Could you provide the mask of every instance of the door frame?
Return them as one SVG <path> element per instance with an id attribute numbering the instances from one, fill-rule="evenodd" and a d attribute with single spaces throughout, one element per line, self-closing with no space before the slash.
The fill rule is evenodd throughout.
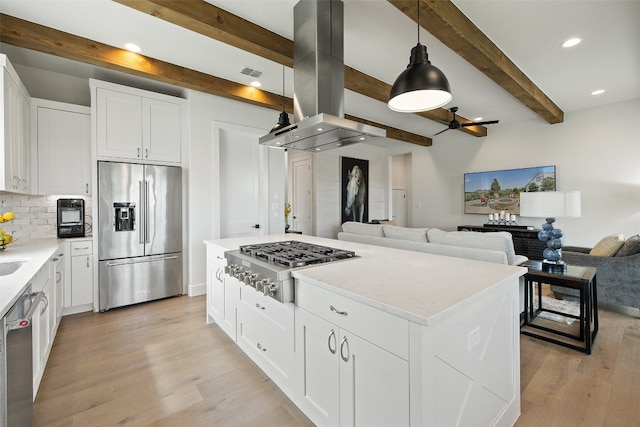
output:
<path id="1" fill-rule="evenodd" d="M 310 153 L 298 150 L 288 150 L 287 163 L 287 201 L 293 205 L 293 190 L 294 186 L 293 163 L 304 160 L 308 160 L 311 168 L 311 216 L 310 220 L 311 226 L 311 235 L 316 235 L 316 199 L 315 192 L 316 176 L 314 172 L 315 164 L 314 159 L 315 157 Z M 292 224 L 292 216 L 291 218 L 290 224 Z"/>
<path id="2" fill-rule="evenodd" d="M 221 214 L 220 205 L 221 197 L 220 160 L 220 134 L 222 130 L 252 134 L 256 136 L 256 145 L 258 152 L 258 177 L 264 177 L 268 170 L 268 158 L 265 146 L 258 144 L 258 138 L 264 134 L 264 130 L 259 128 L 252 127 L 224 121 L 212 120 L 212 167 L 214 170 L 213 176 L 214 176 L 212 192 L 212 215 L 214 239 L 219 239 L 221 235 Z M 258 233 L 260 235 L 264 235 L 269 226 L 269 221 L 268 212 L 266 208 L 266 201 L 268 197 L 268 179 L 258 179 L 258 221 L 261 226 Z"/>

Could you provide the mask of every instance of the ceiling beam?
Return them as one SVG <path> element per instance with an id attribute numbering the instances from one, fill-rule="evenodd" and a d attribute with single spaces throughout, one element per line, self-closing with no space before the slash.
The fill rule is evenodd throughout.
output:
<path id="1" fill-rule="evenodd" d="M 419 0 L 420 10 L 420 26 L 430 33 L 468 62 L 549 123 L 554 124 L 563 122 L 565 113 L 534 83 L 470 20 L 449 0 Z M 415 1 L 399 0 L 387 0 L 394 6 L 417 23 L 417 10 Z"/>
<path id="2" fill-rule="evenodd" d="M 131 52 L 7 15 L 0 13 L 0 41 L 15 46 L 45 53 L 72 60 L 161 82 L 275 110 L 281 110 L 284 101 L 285 108 L 290 114 L 293 110 L 293 100 L 248 86 Z M 430 138 L 408 132 L 360 118 L 352 117 L 353 120 L 386 129 L 387 137 L 423 146 L 430 146 L 432 142 Z"/>
<path id="3" fill-rule="evenodd" d="M 202 0 L 113 0 L 116 2 L 219 41 L 260 56 L 291 68 L 293 67 L 293 41 L 265 29 Z M 347 89 L 382 102 L 387 103 L 391 89 L 391 85 L 345 65 L 344 80 L 345 89 Z M 415 114 L 425 118 L 447 124 L 452 120 L 452 115 L 448 110 L 441 108 Z M 487 129 L 481 125 L 473 127 L 462 127 L 458 130 L 477 137 L 487 136 Z M 458 115 L 457 119 L 462 123 L 467 123 L 472 121 Z"/>

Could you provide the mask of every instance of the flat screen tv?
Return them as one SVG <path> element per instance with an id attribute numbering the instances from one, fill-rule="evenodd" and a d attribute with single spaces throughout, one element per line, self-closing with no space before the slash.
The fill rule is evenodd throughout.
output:
<path id="1" fill-rule="evenodd" d="M 542 166 L 525 168 L 504 170 L 464 173 L 464 214 L 489 214 L 504 211 L 516 215 L 520 214 L 519 193 L 529 191 L 556 191 L 556 170 L 555 166 Z"/>

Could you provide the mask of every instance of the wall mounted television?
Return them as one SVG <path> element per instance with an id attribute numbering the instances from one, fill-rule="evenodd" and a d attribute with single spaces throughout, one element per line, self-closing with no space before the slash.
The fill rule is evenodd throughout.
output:
<path id="1" fill-rule="evenodd" d="M 489 214 L 504 211 L 510 214 L 520 215 L 519 193 L 529 191 L 556 191 L 556 166 L 548 166 L 532 167 L 515 169 L 464 173 L 464 214 Z"/>

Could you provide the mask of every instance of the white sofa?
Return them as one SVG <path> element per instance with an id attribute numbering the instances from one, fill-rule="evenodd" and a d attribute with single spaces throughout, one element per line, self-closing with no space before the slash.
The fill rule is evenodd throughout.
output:
<path id="1" fill-rule="evenodd" d="M 448 232 L 435 228 L 408 228 L 385 224 L 368 224 L 356 222 L 345 222 L 342 226 L 342 231 L 337 234 L 339 240 L 375 245 L 475 260 L 496 263 L 516 265 L 527 260 L 524 256 L 515 254 L 511 233 L 506 232 L 492 232 L 488 233 L 457 231 Z"/>

